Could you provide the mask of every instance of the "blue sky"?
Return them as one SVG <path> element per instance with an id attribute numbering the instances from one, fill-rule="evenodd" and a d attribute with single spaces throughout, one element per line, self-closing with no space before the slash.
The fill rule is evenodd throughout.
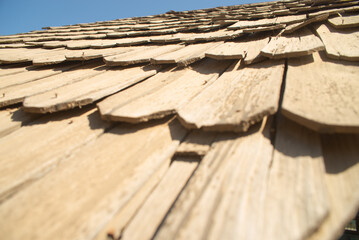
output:
<path id="1" fill-rule="evenodd" d="M 178 11 L 198 9 L 258 2 L 269 1 L 267 0 L 174 0 L 96 0 L 38 0 L 0 0 L 0 35 L 7 35 L 35 30 L 39 30 L 43 27 L 48 26 L 59 26 L 72 24 L 111 20 L 122 18 L 138 16 L 144 16 L 164 13 L 170 10 Z"/>

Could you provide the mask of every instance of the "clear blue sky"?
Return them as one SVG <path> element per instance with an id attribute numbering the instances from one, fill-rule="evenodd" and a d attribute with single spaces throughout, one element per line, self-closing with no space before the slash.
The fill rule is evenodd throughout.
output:
<path id="1" fill-rule="evenodd" d="M 144 16 L 164 13 L 170 10 L 178 11 L 209 8 L 214 7 L 235 5 L 249 3 L 269 1 L 270 0 L 96 0 L 38 0 L 0 0 L 0 35 L 7 35 L 35 30 L 39 30 L 43 27 L 48 26 L 58 26 L 81 23 L 86 23 L 98 21 L 103 21 L 138 16 Z"/>

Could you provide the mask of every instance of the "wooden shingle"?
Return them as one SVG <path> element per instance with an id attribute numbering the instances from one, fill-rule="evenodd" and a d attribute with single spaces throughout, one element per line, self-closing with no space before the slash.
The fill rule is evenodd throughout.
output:
<path id="1" fill-rule="evenodd" d="M 358 132 L 359 120 L 359 97 L 359 88 L 358 75 L 359 67 L 358 63 L 353 64 L 345 63 L 327 59 L 324 55 L 316 53 L 311 56 L 293 59 L 289 59 L 285 90 L 282 105 L 282 111 L 284 115 L 299 123 L 317 131 L 324 132 Z"/>

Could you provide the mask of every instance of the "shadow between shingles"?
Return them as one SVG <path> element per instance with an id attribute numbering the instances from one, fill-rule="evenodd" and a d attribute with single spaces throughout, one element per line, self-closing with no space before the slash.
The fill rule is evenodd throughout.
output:
<path id="1" fill-rule="evenodd" d="M 131 134 L 141 130 L 158 126 L 164 124 L 168 122 L 168 125 L 170 132 L 172 140 L 175 140 L 182 141 L 185 136 L 184 136 L 177 131 L 183 131 L 184 127 L 180 125 L 180 124 L 176 118 L 172 115 L 159 119 L 151 120 L 147 122 L 134 124 L 128 123 L 120 123 L 114 128 L 110 130 L 112 131 L 106 132 L 110 134 L 115 134 L 124 135 Z"/>
<path id="2" fill-rule="evenodd" d="M 359 134 L 321 134 L 321 140 L 322 146 L 325 165 L 326 171 L 329 174 L 339 174 L 342 172 L 347 170 L 357 164 L 359 164 Z"/>

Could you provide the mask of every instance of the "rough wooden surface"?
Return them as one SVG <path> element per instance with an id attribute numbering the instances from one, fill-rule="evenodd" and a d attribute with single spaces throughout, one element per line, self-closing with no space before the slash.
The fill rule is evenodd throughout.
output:
<path id="1" fill-rule="evenodd" d="M 184 47 L 184 45 L 168 45 L 164 46 L 157 46 L 147 47 L 147 48 L 129 52 L 130 53 L 125 53 L 118 55 L 106 57 L 104 59 L 107 65 L 112 66 L 116 66 L 120 65 L 122 66 L 140 63 L 150 62 L 150 59 L 154 58 L 160 55 L 170 52 L 172 52 Z"/>
<path id="2" fill-rule="evenodd" d="M 334 29 L 331 26 L 324 24 L 316 27 L 316 31 L 323 42 L 324 43 L 326 52 L 328 57 L 335 59 L 341 59 L 349 61 L 359 61 L 359 33 L 356 29 L 338 30 Z"/>
<path id="3" fill-rule="evenodd" d="M 150 195 L 166 173 L 170 165 L 170 161 L 168 158 L 168 161 L 164 161 L 162 165 L 158 168 L 146 182 L 132 197 L 130 201 L 129 201 L 112 217 L 110 221 L 106 223 L 104 227 L 99 231 L 94 239 L 99 240 L 108 240 L 109 237 L 112 237 L 113 239 L 117 239 L 121 237 L 125 228 L 129 223 L 135 215 L 142 205 Z"/>
<path id="4" fill-rule="evenodd" d="M 329 19 L 329 23 L 336 28 L 345 28 L 358 27 L 359 25 L 359 15 L 350 16 L 350 15 L 348 16 L 339 16 Z"/>
<path id="5" fill-rule="evenodd" d="M 108 125 L 101 121 L 98 113 L 93 110 L 84 109 L 76 112 L 60 114 L 56 116 L 47 116 L 32 123 L 32 124 L 24 126 L 20 129 L 10 134 L 5 138 L 0 138 L 0 162 L 0 202 L 33 182 L 54 169 L 59 162 L 68 156 L 71 152 L 85 143 L 95 138 L 103 132 Z M 53 149 L 50 151 L 44 151 L 44 148 Z"/>
<path id="6" fill-rule="evenodd" d="M 69 52 L 65 56 L 67 60 L 81 60 L 81 61 L 93 59 L 97 58 L 101 58 L 107 56 L 115 55 L 127 52 L 134 50 L 135 50 L 139 47 L 121 47 L 117 48 L 99 49 L 94 49 L 74 50 Z"/>
<path id="7" fill-rule="evenodd" d="M 191 176 L 193 172 L 198 165 L 198 161 L 192 161 L 177 159 L 171 163 L 171 165 L 163 178 L 143 204 L 130 223 L 126 226 L 121 239 L 129 239 L 133 240 L 140 239 L 150 239 L 154 235 L 162 220 Z"/>
<path id="8" fill-rule="evenodd" d="M 214 140 L 216 136 L 216 133 L 210 132 L 206 132 L 195 130 L 193 131 L 192 131 L 180 145 L 177 149 L 176 151 L 176 155 L 179 156 L 188 156 L 201 157 L 205 156 L 210 149 L 211 145 Z"/>
<path id="9" fill-rule="evenodd" d="M 178 145 L 180 140 L 184 137 L 185 131 L 178 122 L 150 124 L 139 126 L 124 126 L 115 128 L 109 132 L 100 136 L 97 140 L 84 146 L 76 154 L 72 155 L 52 172 L 11 198 L 0 206 L 0 236 L 9 240 L 25 238 L 30 239 L 72 239 L 85 240 L 94 238 L 97 233 L 131 198 L 161 166 L 164 162 L 168 162 Z M 22 231 L 16 231 L 20 225 Z M 34 229 L 43 229 L 35 232 Z"/>
<path id="10" fill-rule="evenodd" d="M 210 43 L 205 43 L 189 45 L 185 47 L 178 50 L 160 55 L 151 59 L 151 63 L 156 64 L 165 64 L 174 63 L 180 66 L 186 66 L 192 63 L 200 60 L 204 58 L 205 56 L 205 52 L 208 50 L 221 44 L 223 42 L 212 42 Z"/>
<path id="11" fill-rule="evenodd" d="M 314 232 L 328 214 L 330 204 L 325 181 L 325 171 L 320 142 L 319 134 L 305 128 L 295 123 L 280 117 L 277 124 L 277 131 L 275 139 L 274 148 L 273 160 L 268 178 L 265 201 L 264 199 L 263 217 L 257 217 L 265 226 L 261 232 L 261 236 L 253 239 L 263 239 L 263 238 L 283 240 L 296 239 L 304 239 Z"/>
<path id="12" fill-rule="evenodd" d="M 228 42 L 221 44 L 213 48 L 206 50 L 205 56 L 211 58 L 218 59 L 216 60 L 233 59 L 243 59 L 247 50 L 242 42 Z"/>
<path id="13" fill-rule="evenodd" d="M 65 71 L 77 66 L 78 65 L 65 65 L 67 66 L 62 66 L 54 68 L 49 67 L 45 68 L 34 68 L 28 71 L 22 72 L 16 74 L 1 76 L 0 79 L 0 89 L 7 87 L 25 83 L 37 80 L 43 78 L 59 74 Z"/>
<path id="14" fill-rule="evenodd" d="M 277 37 L 273 37 L 267 45 L 262 49 L 261 54 L 267 57 L 277 59 L 303 56 L 312 54 L 312 53 L 317 51 L 324 50 L 324 46 L 321 40 L 317 37 L 307 28 L 304 28 L 290 35 L 281 36 Z"/>
<path id="15" fill-rule="evenodd" d="M 269 38 L 265 36 L 253 37 L 255 38 L 244 39 L 243 41 L 231 42 L 227 42 L 215 48 L 211 49 L 206 52 L 206 57 L 222 60 L 223 59 L 239 59 L 244 58 L 244 63 L 249 64 L 257 62 L 266 59 L 260 55 L 260 52 L 265 46 L 269 41 Z"/>
<path id="16" fill-rule="evenodd" d="M 10 109 L 6 109 L 0 110 L 0 138 L 3 137 L 20 128 L 24 125 L 32 121 L 38 117 L 37 115 L 24 113 L 21 109 L 17 108 L 8 108 Z"/>
<path id="17" fill-rule="evenodd" d="M 241 239 L 240 236 L 245 236 L 246 239 L 251 239 L 248 233 L 256 230 L 249 227 L 258 223 L 257 213 L 262 211 L 261 205 L 263 204 L 262 198 L 265 191 L 265 187 L 272 155 L 273 148 L 268 137 L 270 128 L 266 128 L 265 133 L 261 133 L 260 126 L 256 126 L 250 134 L 245 136 L 241 136 L 230 134 L 221 134 L 210 151 L 204 158 L 185 189 L 181 194 L 165 220 L 155 239 L 218 239 L 218 237 L 226 239 Z"/>
<path id="18" fill-rule="evenodd" d="M 65 72 L 40 79 L 20 84 L 7 87 L 0 89 L 0 95 L 2 92 L 3 95 L 0 99 L 0 107 L 6 106 L 17 103 L 22 102 L 25 98 L 25 97 L 45 92 L 50 90 L 88 78 L 95 75 L 100 74 L 105 71 L 97 68 L 102 63 L 95 62 L 82 65 L 78 67 Z"/>
<path id="19" fill-rule="evenodd" d="M 187 68 L 177 69 L 159 74 L 131 88 L 116 94 L 101 102 L 98 105 L 100 112 L 105 119 L 116 121 L 122 121 L 136 123 L 150 120 L 151 119 L 161 118 L 167 115 L 173 114 L 180 106 L 185 105 L 195 96 L 205 88 L 208 84 L 217 79 L 220 74 L 229 66 L 230 62 L 226 61 L 217 61 L 209 59 L 205 59 Z"/>
<path id="20" fill-rule="evenodd" d="M 359 136 L 352 134 L 329 134 L 327 135 L 322 135 L 321 140 L 326 170 L 326 185 L 328 189 L 330 204 L 330 211 L 327 217 L 316 232 L 308 239 L 311 240 L 335 240 L 339 238 L 348 222 L 354 218 L 359 208 L 359 193 L 353 189 L 359 189 L 359 162 L 358 158 L 359 152 Z"/>
<path id="21" fill-rule="evenodd" d="M 157 73 L 157 69 L 154 67 L 150 67 L 145 67 L 119 68 L 107 69 L 103 68 L 103 72 L 99 74 L 74 82 L 71 84 L 65 85 L 49 91 L 28 97 L 26 97 L 23 103 L 25 111 L 41 113 L 52 112 L 79 107 L 89 104 L 97 100 L 117 92 L 123 89 L 139 82 Z"/>
<path id="22" fill-rule="evenodd" d="M 239 29 L 254 27 L 259 27 L 266 26 L 275 25 L 276 21 L 275 17 L 270 19 L 263 19 L 252 21 L 241 20 L 234 24 L 228 27 L 228 29 L 234 30 Z"/>
<path id="23" fill-rule="evenodd" d="M 0 63 L 5 63 L 9 64 L 10 63 L 14 63 L 27 62 L 32 61 L 33 58 L 38 57 L 42 55 L 46 55 L 50 53 L 51 55 L 52 51 L 47 50 L 43 49 L 25 49 L 19 48 L 21 49 L 0 49 Z"/>
<path id="24" fill-rule="evenodd" d="M 283 114 L 295 121 L 317 131 L 324 132 L 358 132 L 359 128 L 359 84 L 358 80 L 359 68 L 359 64 L 355 64 L 340 62 L 326 58 L 323 54 L 316 53 L 310 56 L 289 60 L 285 89 L 282 106 L 282 110 Z"/>
<path id="25" fill-rule="evenodd" d="M 65 55 L 70 52 L 70 50 L 64 49 L 59 49 L 55 51 L 50 51 L 49 53 L 45 53 L 40 55 L 36 55 L 36 56 L 32 58 L 32 64 L 36 66 L 43 66 L 47 65 L 58 64 L 65 61 L 66 59 Z"/>
<path id="26" fill-rule="evenodd" d="M 268 61 L 245 67 L 240 67 L 240 60 L 237 63 L 232 65 L 221 77 L 196 96 L 187 104 L 178 109 L 179 118 L 184 125 L 189 128 L 201 128 L 216 131 L 246 131 L 248 127 L 256 122 L 261 121 L 264 116 L 273 114 L 277 111 L 280 92 L 284 70 L 284 61 Z"/>
<path id="27" fill-rule="evenodd" d="M 10 75 L 19 73 L 24 72 L 34 67 L 27 67 L 26 65 L 18 64 L 12 64 L 14 65 L 6 66 L 0 66 L 0 77 Z"/>
<path id="28" fill-rule="evenodd" d="M 316 22 L 324 21 L 324 20 L 328 19 L 329 15 L 329 13 L 324 13 L 326 14 L 319 15 L 311 18 L 305 21 L 288 25 L 286 27 L 284 31 L 283 32 L 284 34 L 288 34 L 292 33 L 297 30 L 303 28 L 303 27 L 313 23 Z"/>

